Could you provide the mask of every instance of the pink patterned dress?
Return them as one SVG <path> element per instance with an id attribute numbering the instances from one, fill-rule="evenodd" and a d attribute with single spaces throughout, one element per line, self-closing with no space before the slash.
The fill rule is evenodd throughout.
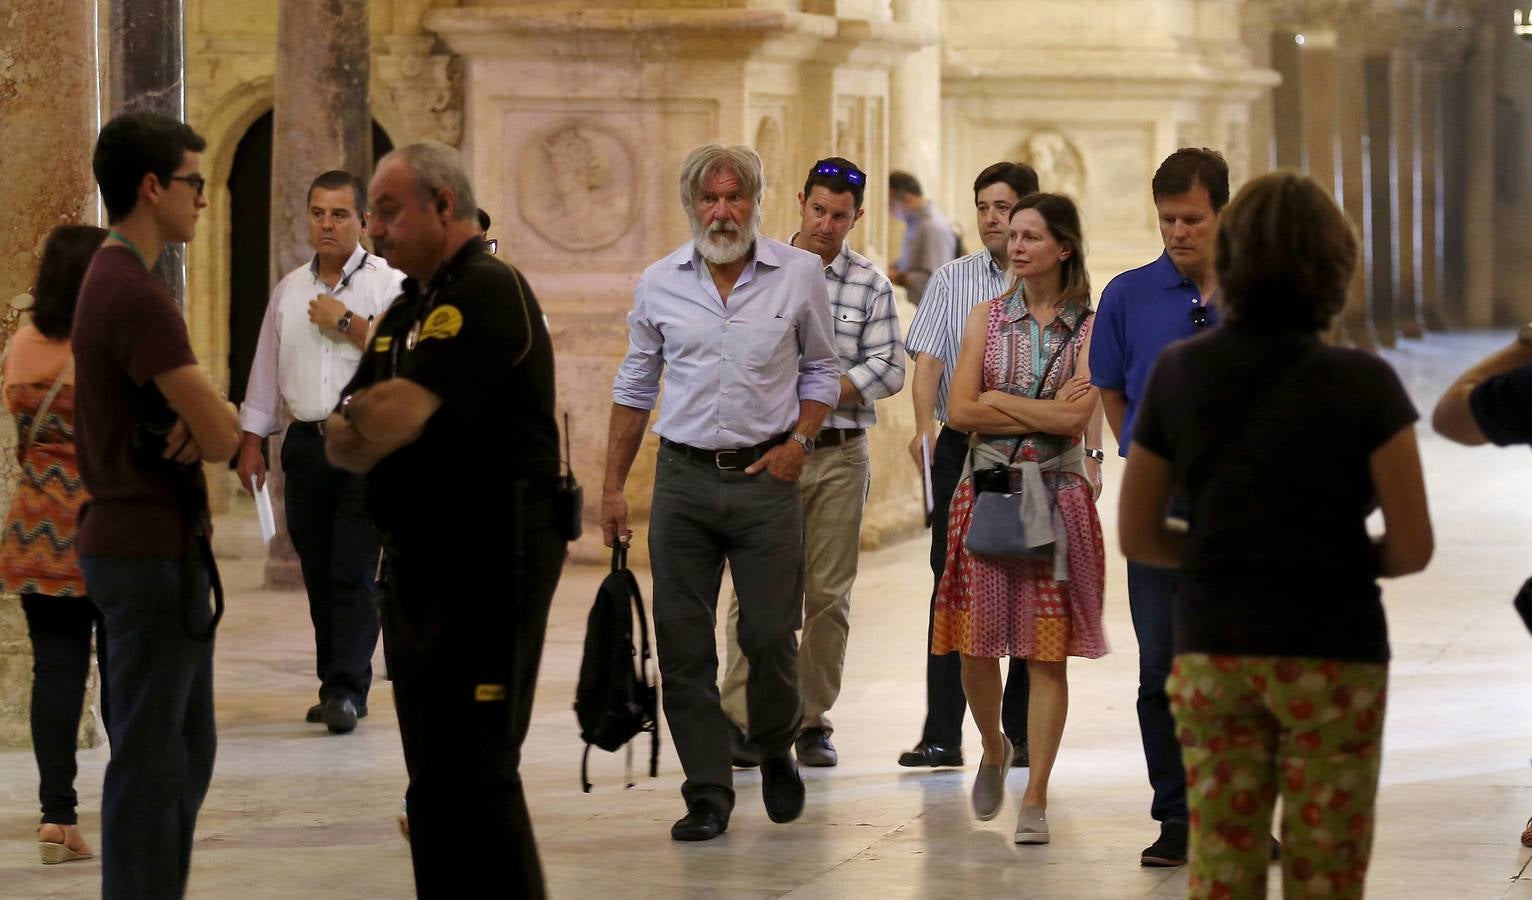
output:
<path id="1" fill-rule="evenodd" d="M 1059 662 L 1070 656 L 1099 658 L 1109 651 L 1101 623 L 1105 565 L 1103 537 L 1091 486 L 1076 473 L 1043 473 L 1043 480 L 1054 493 L 1067 534 L 1067 582 L 1056 582 L 1051 560 L 990 558 L 971 555 L 964 546 L 974 498 L 971 476 L 962 479 L 953 495 L 948 522 L 946 566 L 938 588 L 931 652 L 938 655 L 954 651 L 979 658 L 1018 657 Z M 1046 328 L 1039 330 L 1018 290 L 991 303 L 983 362 L 982 390 L 998 389 L 1030 398 L 1037 372 L 1066 338 L 1070 341 L 1048 373 L 1041 396 L 1046 399 L 1074 374 L 1077 359 L 1095 317 L 1085 317 L 1070 339 L 1069 334 L 1084 313 L 1066 312 Z M 1047 461 L 1083 441 L 1083 435 L 1061 436 L 1036 433 L 1024 436 L 1017 460 Z M 1016 437 L 981 435 L 981 439 L 1008 455 L 1016 446 Z"/>

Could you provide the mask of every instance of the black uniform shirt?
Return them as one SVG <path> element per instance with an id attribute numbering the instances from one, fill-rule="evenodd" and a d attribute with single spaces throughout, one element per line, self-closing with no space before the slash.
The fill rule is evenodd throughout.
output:
<path id="1" fill-rule="evenodd" d="M 484 252 L 481 239 L 474 237 L 443 265 L 425 288 L 406 278 L 403 294 L 384 315 L 360 365 L 342 396 L 396 376 L 410 379 L 438 396 L 443 404 L 427 422 L 420 437 L 383 459 L 367 476 L 367 510 L 388 538 L 404 544 L 461 543 L 469 533 L 497 533 L 495 522 L 509 522 L 513 485 L 518 480 L 540 481 L 557 477 L 559 468 L 553 352 L 542 311 L 522 274 Z"/>

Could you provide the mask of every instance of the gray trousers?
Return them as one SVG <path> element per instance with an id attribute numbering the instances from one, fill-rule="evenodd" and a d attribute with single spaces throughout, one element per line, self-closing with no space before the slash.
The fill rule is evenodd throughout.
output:
<path id="1" fill-rule="evenodd" d="M 692 460 L 662 445 L 658 455 L 649 537 L 654 590 L 653 605 L 664 713 L 686 778 L 681 790 L 689 808 L 702 799 L 715 804 L 726 816 L 733 808 L 734 798 L 728 721 L 722 711 L 717 681 L 716 612 L 725 561 L 740 595 L 738 642 L 750 666 L 746 690 L 750 736 L 769 754 L 787 753 L 798 731 L 803 709 L 797 669 L 797 630 L 801 623 L 804 591 L 803 514 L 798 484 L 779 481 L 765 471 L 753 476 Z"/>

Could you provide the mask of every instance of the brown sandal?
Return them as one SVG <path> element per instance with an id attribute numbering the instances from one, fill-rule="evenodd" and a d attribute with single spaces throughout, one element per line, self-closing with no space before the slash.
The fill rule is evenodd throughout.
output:
<path id="1" fill-rule="evenodd" d="M 1532 847 L 1532 818 L 1529 819 L 1521 834 L 1520 841 L 1523 847 Z"/>
<path id="2" fill-rule="evenodd" d="M 88 846 L 83 844 L 80 849 L 72 848 L 65 843 L 68 839 L 68 832 L 64 826 L 53 823 L 47 823 L 38 826 L 37 830 L 39 839 L 38 843 L 41 860 L 44 865 L 51 865 L 92 858 L 93 854 Z M 42 840 L 42 829 L 49 825 L 58 828 L 64 833 L 64 840 L 58 842 Z"/>

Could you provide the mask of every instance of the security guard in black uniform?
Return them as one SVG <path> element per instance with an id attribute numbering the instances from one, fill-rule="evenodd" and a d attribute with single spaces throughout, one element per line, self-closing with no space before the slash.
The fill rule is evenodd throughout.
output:
<path id="1" fill-rule="evenodd" d="M 384 539 L 387 573 L 382 625 L 410 782 L 407 807 L 417 893 L 424 898 L 465 896 L 464 852 L 493 863 L 492 877 L 507 896 L 541 897 L 545 890 L 519 775 L 520 747 L 527 733 L 548 612 L 565 557 L 569 526 L 561 485 L 552 346 L 541 311 L 525 278 L 484 251 L 469 185 L 455 151 L 442 144 L 403 147 L 381 160 L 370 190 L 375 217 L 368 229 L 379 252 L 408 275 L 403 294 L 385 314 L 335 415 L 327 420 L 327 446 L 332 463 L 367 473 L 367 506 Z"/>

